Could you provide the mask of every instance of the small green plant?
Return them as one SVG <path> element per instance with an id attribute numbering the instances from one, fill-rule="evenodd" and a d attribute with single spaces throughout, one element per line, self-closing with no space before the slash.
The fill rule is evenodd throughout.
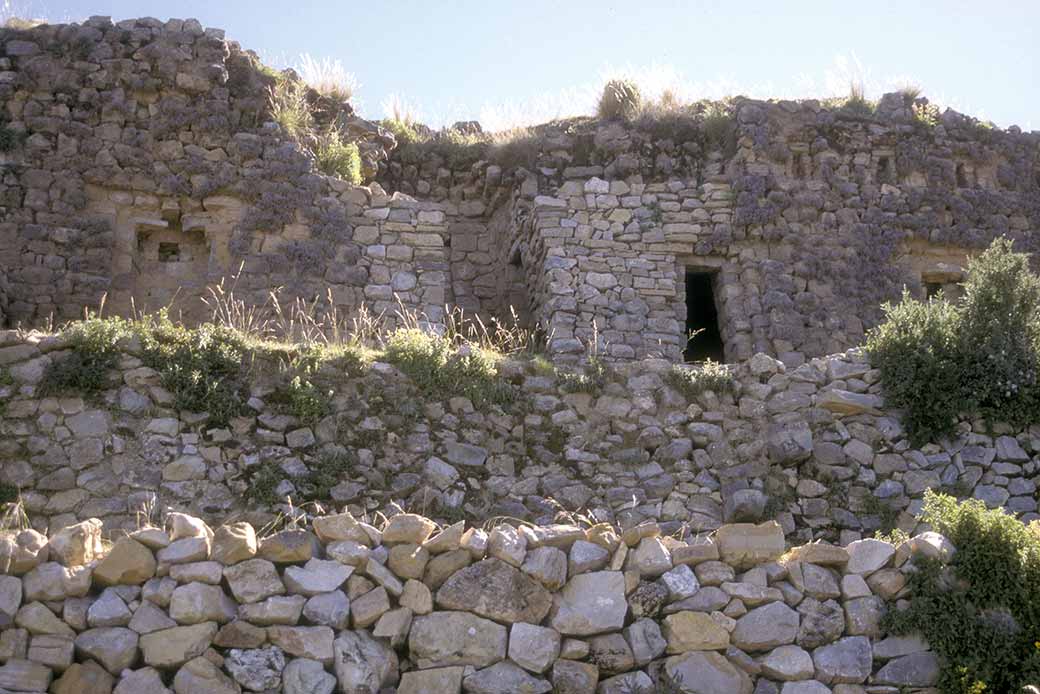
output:
<path id="1" fill-rule="evenodd" d="M 315 500 L 325 500 L 330 498 L 331 489 L 349 477 L 350 472 L 356 464 L 356 460 L 352 455 L 344 453 L 331 453 L 322 456 L 315 463 L 311 464 L 311 472 L 307 481 L 312 488 L 309 498 Z"/>
<path id="2" fill-rule="evenodd" d="M 89 397 L 95 396 L 107 387 L 110 371 L 116 366 L 119 357 L 118 342 L 132 334 L 132 323 L 122 318 L 103 318 L 91 315 L 87 319 L 70 324 L 62 333 L 69 347 L 69 354 L 51 362 L 47 367 L 40 385 L 41 394 L 55 395 L 65 392 L 77 392 Z"/>
<path id="3" fill-rule="evenodd" d="M 244 405 L 242 378 L 242 366 L 245 347 L 243 340 L 237 332 L 224 327 L 206 323 L 193 329 L 172 323 L 164 310 L 144 321 L 139 328 L 142 340 L 144 362 L 160 373 L 163 386 L 173 394 L 175 407 L 193 412 L 208 413 L 210 421 L 215 424 L 226 424 L 229 419 L 240 414 Z"/>
<path id="4" fill-rule="evenodd" d="M 912 104 L 911 109 L 915 123 L 926 128 L 933 128 L 938 125 L 940 112 L 938 107 L 932 104 Z"/>
<path id="5" fill-rule="evenodd" d="M 295 417 L 303 423 L 313 425 L 326 416 L 331 412 L 330 392 L 320 389 L 309 380 L 297 375 L 290 380 L 284 387 L 276 392 L 271 400 L 274 404 L 281 405 L 285 412 Z"/>
<path id="6" fill-rule="evenodd" d="M 899 518 L 899 512 L 883 501 L 872 494 L 863 497 L 863 509 L 866 514 L 878 516 L 879 520 L 879 527 L 876 534 L 879 540 L 881 539 L 901 533 L 897 526 Z"/>
<path id="7" fill-rule="evenodd" d="M 1040 279 L 1031 271 L 1027 255 L 1013 251 L 1011 240 L 997 238 L 986 251 L 970 262 L 963 293 L 958 302 L 944 301 L 941 296 L 923 303 L 904 293 L 902 303 L 883 306 L 886 320 L 869 334 L 865 347 L 872 364 L 880 369 L 887 402 L 905 411 L 904 421 L 914 443 L 919 444 L 952 432 L 960 413 L 1021 426 L 1038 421 L 1040 414 Z"/>
<path id="8" fill-rule="evenodd" d="M 307 100 L 304 85 L 293 80 L 283 79 L 270 88 L 268 97 L 270 114 L 273 120 L 278 123 L 289 138 L 300 142 L 313 131 L 313 117 Z"/>
<path id="9" fill-rule="evenodd" d="M 9 369 L 5 367 L 0 367 L 0 387 L 5 387 L 13 385 L 14 381 L 13 377 Z"/>
<path id="10" fill-rule="evenodd" d="M 315 139 L 314 152 L 317 167 L 322 173 L 340 178 L 356 185 L 362 182 L 360 153 L 357 144 L 343 141 L 339 131 L 334 129 L 330 129 L 317 135 Z"/>
<path id="11" fill-rule="evenodd" d="M 724 364 L 709 359 L 704 362 L 693 366 L 677 365 L 672 365 L 665 376 L 665 382 L 681 393 L 688 399 L 692 399 L 706 391 L 711 391 L 717 394 L 727 393 L 733 390 L 735 383 L 733 375 Z"/>
<path id="12" fill-rule="evenodd" d="M 6 482 L 0 482 L 0 505 L 16 502 L 20 495 L 20 491 L 17 486 Z"/>
<path id="13" fill-rule="evenodd" d="M 902 98 L 904 105 L 908 107 L 912 106 L 917 99 L 921 96 L 922 90 L 919 85 L 908 84 L 900 88 L 898 92 Z"/>
<path id="14" fill-rule="evenodd" d="M 13 151 L 19 147 L 25 139 L 25 133 L 10 128 L 5 124 L 0 122 L 0 152 L 4 153 Z"/>
<path id="15" fill-rule="evenodd" d="M 609 379 L 609 367 L 597 354 L 590 354 L 587 358 L 584 370 L 579 372 L 557 370 L 557 377 L 559 381 L 561 390 L 567 393 L 584 393 L 599 394 Z"/>
<path id="16" fill-rule="evenodd" d="M 917 559 L 917 571 L 910 574 L 911 599 L 907 610 L 889 610 L 881 624 L 888 633 L 899 635 L 920 633 L 941 658 L 940 690 L 947 694 L 1022 691 L 1023 687 L 1040 681 L 1040 522 L 1027 526 L 1000 510 L 988 510 L 980 500 L 960 501 L 927 490 L 920 519 L 948 538 L 957 550 L 947 570 L 937 560 Z"/>
<path id="17" fill-rule="evenodd" d="M 281 501 L 276 492 L 278 485 L 285 479 L 285 475 L 275 461 L 266 461 L 257 468 L 249 479 L 249 484 L 245 493 L 248 500 L 253 503 L 271 506 Z"/>
<path id="18" fill-rule="evenodd" d="M 411 379 L 421 391 L 433 397 L 444 398 L 455 396 L 465 396 L 478 406 L 489 404 L 504 405 L 511 403 L 516 395 L 514 388 L 499 378 L 497 370 L 498 355 L 488 349 L 472 343 L 457 344 L 450 338 L 416 327 L 403 327 L 394 331 L 388 338 L 385 350 L 385 359 L 395 365 Z"/>
<path id="19" fill-rule="evenodd" d="M 849 95 L 844 99 L 841 105 L 841 110 L 850 115 L 861 117 L 869 117 L 874 115 L 876 108 L 876 104 L 866 98 L 863 83 L 854 81 L 850 83 Z"/>
<path id="20" fill-rule="evenodd" d="M 713 148 L 728 149 L 731 142 L 734 138 L 736 127 L 735 119 L 727 103 L 719 101 L 708 103 L 701 117 L 701 125 L 706 145 Z"/>
<path id="21" fill-rule="evenodd" d="M 617 119 L 630 120 L 639 114 L 642 103 L 642 96 L 636 83 L 626 79 L 613 79 L 607 82 L 600 97 L 597 112 L 599 117 L 605 119 Z"/>

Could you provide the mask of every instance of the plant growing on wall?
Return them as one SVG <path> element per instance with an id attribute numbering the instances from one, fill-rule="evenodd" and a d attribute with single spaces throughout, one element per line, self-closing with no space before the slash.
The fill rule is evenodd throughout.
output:
<path id="1" fill-rule="evenodd" d="M 1027 526 L 1002 510 L 988 510 L 980 500 L 970 500 L 960 503 L 951 497 L 926 491 L 921 519 L 949 539 L 957 550 L 947 570 L 936 560 L 917 559 L 918 571 L 910 575 L 909 585 L 912 598 L 905 610 L 892 610 L 883 618 L 882 628 L 896 635 L 920 633 L 941 659 L 940 689 L 946 694 L 972 694 L 1021 691 L 1024 686 L 1040 682 L 1040 521 Z"/>
<path id="2" fill-rule="evenodd" d="M 887 319 L 868 335 L 866 349 L 872 363 L 881 370 L 884 392 L 889 404 L 905 410 L 904 420 L 915 443 L 921 443 L 952 432 L 959 414 L 980 415 L 992 421 L 1002 421 L 1021 426 L 1040 420 L 1040 280 L 1030 269 L 1027 255 L 1013 251 L 1011 240 L 1000 238 L 970 264 L 962 298 L 956 304 L 938 297 L 923 303 L 905 293 L 900 304 L 882 306 Z"/>

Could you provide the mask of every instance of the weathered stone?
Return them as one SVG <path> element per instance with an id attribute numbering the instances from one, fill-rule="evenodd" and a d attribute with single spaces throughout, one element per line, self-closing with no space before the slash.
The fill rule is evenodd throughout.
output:
<path id="1" fill-rule="evenodd" d="M 564 635 L 592 635 L 622 628 L 628 607 L 625 598 L 625 585 L 623 573 L 604 571 L 584 574 L 571 578 L 561 591 L 554 595 L 549 625 Z"/>
<path id="2" fill-rule="evenodd" d="M 253 526 L 245 522 L 237 522 L 219 526 L 213 536 L 210 555 L 213 560 L 225 565 L 232 565 L 253 558 L 258 550 L 258 542 Z"/>
<path id="3" fill-rule="evenodd" d="M 306 627 L 277 625 L 267 627 L 267 636 L 270 643 L 277 646 L 290 656 L 316 660 L 327 664 L 333 661 L 333 645 L 334 633 L 331 628 L 323 626 Z"/>
<path id="4" fill-rule="evenodd" d="M 783 529 L 774 520 L 759 524 L 732 524 L 723 526 L 718 530 L 715 539 L 722 560 L 739 568 L 747 567 L 777 559 L 783 554 L 785 546 Z"/>
<path id="5" fill-rule="evenodd" d="M 461 690 L 465 668 L 457 666 L 414 671 L 403 674 L 396 694 L 458 694 Z"/>
<path id="6" fill-rule="evenodd" d="M 234 619 L 237 613 L 237 604 L 218 586 L 195 582 L 177 587 L 174 591 L 169 606 L 170 617 L 180 624 L 187 625 L 208 622 L 226 623 Z"/>
<path id="7" fill-rule="evenodd" d="M 420 545 L 427 540 L 437 527 L 434 522 L 420 515 L 404 513 L 392 516 L 383 531 L 383 543 L 388 544 L 406 543 Z"/>
<path id="8" fill-rule="evenodd" d="M 737 620 L 736 627 L 731 635 L 731 642 L 739 648 L 750 651 L 758 651 L 767 650 L 794 642 L 799 632 L 799 614 L 783 603 L 774 602 L 752 610 Z"/>
<path id="9" fill-rule="evenodd" d="M 667 653 L 677 654 L 695 650 L 716 650 L 728 647 L 730 642 L 730 633 L 707 614 L 700 612 L 684 611 L 665 617 L 662 624 L 662 632 L 667 641 Z"/>
<path id="10" fill-rule="evenodd" d="M 311 558 L 315 541 L 315 536 L 305 530 L 284 530 L 264 538 L 260 543 L 258 554 L 263 558 L 276 563 L 292 563 L 305 562 Z"/>
<path id="11" fill-rule="evenodd" d="M 337 590 L 331 592 L 319 594 L 308 599 L 303 609 L 303 615 L 312 623 L 331 627 L 336 630 L 341 630 L 347 628 L 349 624 L 350 601 L 342 591 Z"/>
<path id="12" fill-rule="evenodd" d="M 898 657 L 885 664 L 875 675 L 873 681 L 878 684 L 902 687 L 934 687 L 938 681 L 940 673 L 940 663 L 935 653 L 928 651 L 924 651 Z"/>
<path id="13" fill-rule="evenodd" d="M 167 669 L 177 667 L 205 652 L 212 642 L 219 628 L 215 622 L 189 626 L 175 627 L 150 633 L 140 637 L 140 646 L 145 664 L 161 669 Z"/>
<path id="14" fill-rule="evenodd" d="M 4 664 L 0 666 L 0 691 L 8 689 L 14 692 L 46 692 L 51 682 L 52 672 L 47 666 L 21 659 L 10 659 Z"/>
<path id="15" fill-rule="evenodd" d="M 49 540 L 51 557 L 62 564 L 71 567 L 84 565 L 100 557 L 103 552 L 101 540 L 101 534 L 102 522 L 96 518 L 92 518 L 74 525 L 68 526 L 53 534 Z"/>
<path id="16" fill-rule="evenodd" d="M 556 691 L 577 694 L 595 694 L 599 678 L 598 668 L 592 664 L 579 662 L 571 660 L 557 660 L 553 667 L 552 681 Z"/>
<path id="17" fill-rule="evenodd" d="M 248 690 L 255 691 L 275 690 L 281 687 L 282 681 L 282 672 L 286 666 L 285 657 L 281 650 L 274 646 L 265 648 L 253 649 L 230 649 L 227 653 L 224 660 L 224 667 L 238 683 Z"/>
<path id="18" fill-rule="evenodd" d="M 871 674 L 872 654 L 870 640 L 861 636 L 851 636 L 839 640 L 831 644 L 814 649 L 813 656 L 817 679 L 826 684 L 847 683 L 862 683 Z"/>
<path id="19" fill-rule="evenodd" d="M 86 630 L 76 637 L 75 644 L 77 651 L 83 653 L 96 660 L 107 670 L 113 674 L 118 674 L 124 669 L 133 665 L 138 655 L 139 634 L 131 630 L 123 627 L 104 627 Z"/>
<path id="20" fill-rule="evenodd" d="M 398 666 L 397 657 L 393 650 L 363 631 L 344 631 L 332 642 L 335 672 L 341 690 L 345 692 L 366 691 L 378 692 L 396 672 Z"/>
<path id="21" fill-rule="evenodd" d="M 354 572 L 353 567 L 346 566 L 338 562 L 311 558 L 303 567 L 291 566 L 287 567 L 284 572 L 284 583 L 290 593 L 299 594 L 309 597 L 337 590 Z"/>
<path id="22" fill-rule="evenodd" d="M 549 611 L 552 604 L 552 595 L 539 583 L 503 561 L 492 558 L 476 563 L 453 574 L 436 592 L 436 605 L 449 610 L 467 610 L 484 617 L 507 623 L 519 622 L 540 623 Z"/>
<path id="23" fill-rule="evenodd" d="M 249 603 L 258 602 L 274 595 L 280 595 L 285 593 L 285 587 L 273 563 L 267 560 L 258 558 L 244 561 L 225 568 L 224 576 L 236 600 L 240 603 Z"/>
<path id="24" fill-rule="evenodd" d="M 240 694 L 241 691 L 237 684 L 209 660 L 203 657 L 196 657 L 178 669 L 173 681 L 173 687 L 175 694 Z"/>
<path id="25" fill-rule="evenodd" d="M 282 674 L 284 694 L 332 694 L 338 682 L 334 676 L 326 672 L 323 665 L 317 661 L 301 658 L 290 661 Z"/>
<path id="26" fill-rule="evenodd" d="M 776 648 L 758 661 L 762 674 L 768 677 L 784 681 L 807 679 L 813 677 L 815 671 L 812 657 L 808 652 L 797 646 L 791 645 L 787 645 Z"/>
<path id="27" fill-rule="evenodd" d="M 513 662 L 527 670 L 536 674 L 541 674 L 548 670 L 559 655 L 561 643 L 560 634 L 553 629 L 525 623 L 514 623 L 511 627 L 509 636 L 508 655 Z"/>
<path id="28" fill-rule="evenodd" d="M 664 653 L 667 646 L 667 642 L 658 625 L 653 619 L 643 618 L 637 620 L 624 629 L 624 636 L 629 645 L 636 667 L 643 667 Z"/>
<path id="29" fill-rule="evenodd" d="M 420 668 L 460 665 L 471 665 L 478 668 L 490 666 L 506 657 L 507 643 L 507 632 L 504 626 L 465 612 L 434 612 L 428 615 L 415 617 L 409 637 L 409 651 Z"/>
<path id="30" fill-rule="evenodd" d="M 466 677 L 463 682 L 464 690 L 469 694 L 503 694 L 507 692 L 522 692 L 534 694 L 543 694 L 552 691 L 553 687 L 545 680 L 534 677 L 511 662 L 499 662 L 492 666 L 478 671 Z"/>
<path id="31" fill-rule="evenodd" d="M 694 651 L 670 657 L 665 661 L 664 674 L 673 683 L 685 689 L 687 683 L 696 688 L 689 690 L 702 694 L 752 694 L 752 681 L 746 673 L 735 667 L 721 654 L 711 651 Z"/>
<path id="32" fill-rule="evenodd" d="M 847 548 L 849 555 L 849 560 L 844 571 L 853 574 L 868 575 L 886 566 L 895 554 L 895 548 L 889 543 L 874 539 L 864 539 L 850 543 Z"/>

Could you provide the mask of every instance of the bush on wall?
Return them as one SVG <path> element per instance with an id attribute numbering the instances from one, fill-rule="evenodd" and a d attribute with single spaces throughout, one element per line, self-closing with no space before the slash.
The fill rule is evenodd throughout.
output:
<path id="1" fill-rule="evenodd" d="M 900 304 L 882 306 L 887 319 L 867 337 L 866 349 L 872 363 L 881 370 L 883 387 L 888 403 L 905 411 L 904 422 L 917 445 L 952 432 L 961 413 L 1020 426 L 1040 420 L 1040 279 L 1030 269 L 1027 255 L 1013 251 L 1011 240 L 1000 238 L 970 264 L 962 298 L 954 304 L 941 296 L 922 303 L 905 293 Z"/>
<path id="2" fill-rule="evenodd" d="M 1027 526 L 1001 510 L 988 510 L 983 502 L 971 499 L 960 504 L 952 497 L 927 491 L 921 518 L 950 540 L 957 550 L 947 570 L 936 560 L 917 559 L 918 571 L 910 577 L 911 598 L 906 609 L 887 612 L 882 625 L 890 633 L 900 635 L 920 633 L 940 657 L 941 667 L 939 686 L 947 694 L 991 694 L 1023 690 L 1023 686 L 1040 684 L 1040 521 Z"/>

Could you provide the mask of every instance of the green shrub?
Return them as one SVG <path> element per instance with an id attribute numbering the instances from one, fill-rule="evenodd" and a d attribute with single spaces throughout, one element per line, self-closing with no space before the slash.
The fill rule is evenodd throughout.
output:
<path id="1" fill-rule="evenodd" d="M 361 161 L 358 147 L 356 143 L 343 141 L 339 132 L 333 128 L 319 135 L 315 139 L 314 153 L 317 168 L 324 174 L 337 177 L 356 185 L 361 183 Z"/>
<path id="2" fill-rule="evenodd" d="M 1026 526 L 1001 510 L 987 510 L 983 503 L 974 499 L 959 504 L 954 498 L 927 491 L 921 518 L 949 539 L 957 550 L 949 567 L 954 581 L 936 560 L 918 560 L 918 571 L 910 575 L 911 600 L 906 611 L 888 611 L 881 625 L 887 632 L 899 635 L 919 632 L 941 658 L 940 690 L 948 694 L 1021 691 L 1025 685 L 1040 683 L 1040 523 Z"/>
<path id="3" fill-rule="evenodd" d="M 841 110 L 850 115 L 861 117 L 869 117 L 875 114 L 876 104 L 866 98 L 864 88 L 861 83 L 853 82 L 850 85 L 849 95 L 845 98 L 841 106 Z"/>
<path id="4" fill-rule="evenodd" d="M 728 149 L 735 143 L 736 125 L 735 118 L 725 102 L 712 102 L 707 105 L 702 116 L 701 126 L 703 133 L 705 144 L 709 147 Z"/>
<path id="5" fill-rule="evenodd" d="M 330 498 L 331 489 L 347 478 L 356 461 L 352 454 L 344 453 L 326 453 L 314 461 L 308 463 L 309 473 L 302 477 L 289 478 L 279 465 L 274 461 L 268 461 L 259 466 L 251 476 L 246 494 L 250 501 L 272 506 L 285 500 L 277 495 L 277 487 L 286 479 L 290 479 L 298 491 L 294 503 L 309 501 L 323 501 Z"/>
<path id="6" fill-rule="evenodd" d="M 721 394 L 732 391 L 735 384 L 733 376 L 724 364 L 709 359 L 704 362 L 695 366 L 672 365 L 665 377 L 666 383 L 681 393 L 688 399 L 692 399 L 707 391 L 711 391 L 717 394 Z"/>
<path id="7" fill-rule="evenodd" d="M 20 495 L 20 489 L 15 485 L 4 482 L 0 482 L 0 505 L 16 502 Z"/>
<path id="8" fill-rule="evenodd" d="M 614 79 L 607 82 L 600 97 L 597 112 L 599 117 L 605 119 L 618 119 L 631 120 L 640 113 L 642 102 L 641 92 L 634 81 L 623 79 Z"/>
<path id="9" fill-rule="evenodd" d="M 20 146 L 25 139 L 25 133 L 9 128 L 6 124 L 0 123 L 0 152 L 4 153 L 13 151 Z"/>
<path id="10" fill-rule="evenodd" d="M 331 405 L 330 392 L 320 389 L 310 381 L 297 375 L 282 388 L 278 389 L 270 400 L 277 405 L 281 405 L 283 410 L 304 423 L 313 425 L 331 412 Z"/>
<path id="11" fill-rule="evenodd" d="M 435 398 L 458 396 L 468 397 L 477 407 L 488 404 L 505 405 L 516 399 L 513 387 L 499 378 L 497 367 L 498 355 L 475 345 L 465 344 L 458 346 L 451 340 L 418 328 L 401 328 L 391 334 L 386 344 L 385 358 L 412 379 L 421 391 Z"/>
<path id="12" fill-rule="evenodd" d="M 119 357 L 118 342 L 132 334 L 132 323 L 124 319 L 91 317 L 85 320 L 70 324 L 62 333 L 66 340 L 70 351 L 67 355 L 50 363 L 47 367 L 40 385 L 40 392 L 44 395 L 57 395 L 62 393 L 77 392 L 87 396 L 95 396 L 107 386 L 109 373 L 117 364 Z"/>
<path id="13" fill-rule="evenodd" d="M 915 444 L 951 433 L 960 414 L 978 415 L 1020 426 L 1036 421 L 1040 412 L 1040 321 L 1037 314 L 1040 304 L 1040 280 L 1030 271 L 1027 255 L 1013 252 L 1010 240 L 998 239 L 969 265 L 963 296 L 956 304 L 939 297 L 924 303 L 913 299 L 905 292 L 901 304 L 883 306 L 886 320 L 869 334 L 865 347 L 873 365 L 880 369 L 887 403 L 905 410 L 904 421 Z"/>
<path id="14" fill-rule="evenodd" d="M 383 121 L 381 124 L 394 135 L 398 147 L 419 143 L 424 139 L 410 120 L 398 118 L 390 118 Z"/>
<path id="15" fill-rule="evenodd" d="M 349 477 L 350 472 L 356 461 L 352 455 L 343 453 L 330 453 L 322 456 L 315 462 L 310 465 L 312 471 L 306 482 L 312 487 L 306 498 L 314 500 L 326 500 L 330 498 L 331 489 Z"/>
<path id="16" fill-rule="evenodd" d="M 241 336 L 231 329 L 206 323 L 192 330 L 173 323 L 163 312 L 141 325 L 144 362 L 160 373 L 162 385 L 173 394 L 175 407 L 193 412 L 206 413 L 213 424 L 226 424 L 228 420 L 242 412 L 244 403 L 242 380 L 242 365 L 245 348 Z"/>

